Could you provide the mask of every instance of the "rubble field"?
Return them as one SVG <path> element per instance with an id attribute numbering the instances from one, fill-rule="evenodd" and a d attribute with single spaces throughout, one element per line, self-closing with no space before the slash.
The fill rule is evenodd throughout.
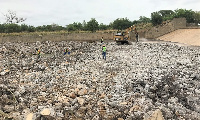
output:
<path id="1" fill-rule="evenodd" d="M 102 44 L 99 42 L 88 43 L 90 42 L 81 42 L 69 41 L 55 42 L 45 41 L 47 42 L 25 43 L 0 43 L 0 119 L 23 120 L 21 119 L 32 120 L 113 120 L 190 120 L 200 120 L 200 47 L 196 47 L 182 46 L 171 43 L 145 43 L 141 42 L 128 45 L 118 45 L 114 42 L 106 42 L 107 49 L 106 60 L 102 59 Z M 38 59 L 36 52 L 36 48 L 41 49 L 41 57 Z M 64 53 L 64 48 L 70 48 L 70 55 Z"/>

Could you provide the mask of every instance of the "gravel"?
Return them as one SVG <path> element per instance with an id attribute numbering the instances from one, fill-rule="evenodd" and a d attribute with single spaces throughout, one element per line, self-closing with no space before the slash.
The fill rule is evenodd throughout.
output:
<path id="1" fill-rule="evenodd" d="M 102 57 L 102 53 L 101 43 L 97 42 L 92 43 L 67 41 L 59 42 L 48 42 L 24 43 L 6 43 L 0 44 L 0 117 L 4 118 L 21 119 L 30 118 L 38 120 L 41 119 L 75 119 L 86 120 L 107 119 L 136 120 L 140 119 L 149 120 L 153 120 L 153 116 L 162 119 L 200 119 L 200 48 L 196 47 L 182 46 L 171 43 L 132 43 L 129 45 L 118 45 L 113 42 L 106 43 L 107 49 L 106 62 Z M 63 54 L 65 47 L 70 48 L 71 54 L 67 56 Z M 37 59 L 36 48 L 42 49 L 41 58 Z"/>

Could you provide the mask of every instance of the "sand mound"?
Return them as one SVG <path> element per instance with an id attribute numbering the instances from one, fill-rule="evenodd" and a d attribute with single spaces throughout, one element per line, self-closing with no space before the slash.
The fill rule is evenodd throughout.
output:
<path id="1" fill-rule="evenodd" d="M 200 29 L 181 29 L 177 30 L 168 34 L 162 36 L 158 38 L 158 39 L 166 41 L 176 42 L 183 43 L 189 45 L 200 46 Z"/>

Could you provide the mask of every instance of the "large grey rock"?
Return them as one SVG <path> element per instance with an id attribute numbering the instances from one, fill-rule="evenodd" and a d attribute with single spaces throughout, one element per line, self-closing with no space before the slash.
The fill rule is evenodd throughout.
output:
<path id="1" fill-rule="evenodd" d="M 3 111 L 7 113 L 9 113 L 13 111 L 14 111 L 15 107 L 16 106 L 10 105 L 6 105 L 3 107 Z"/>

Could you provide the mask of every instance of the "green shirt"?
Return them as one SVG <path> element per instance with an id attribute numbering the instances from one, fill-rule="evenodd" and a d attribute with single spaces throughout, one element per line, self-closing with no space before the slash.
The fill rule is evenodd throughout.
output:
<path id="1" fill-rule="evenodd" d="M 106 52 L 106 47 L 104 45 L 103 50 L 103 52 Z"/>

